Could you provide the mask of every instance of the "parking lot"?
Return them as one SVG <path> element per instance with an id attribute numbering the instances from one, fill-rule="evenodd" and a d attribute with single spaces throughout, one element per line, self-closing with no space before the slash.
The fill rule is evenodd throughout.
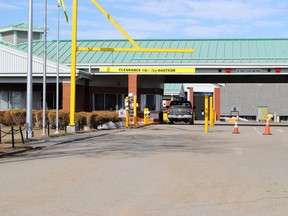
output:
<path id="1" fill-rule="evenodd" d="M 55 146 L 38 151 L 0 160 L 1 185 L 0 198 L 1 214 L 6 215 L 82 215 L 143 215 L 156 216 L 193 215 L 202 216 L 206 215 L 221 216 L 225 215 L 242 216 L 259 215 L 263 216 L 286 215 L 288 203 L 288 177 L 287 173 L 288 165 L 288 146 L 287 139 L 288 127 L 284 125 L 270 125 L 272 135 L 268 136 L 261 135 L 265 129 L 265 125 L 250 124 L 246 125 L 239 124 L 240 134 L 233 134 L 233 124 L 217 125 L 211 128 L 208 133 L 204 133 L 204 125 L 196 121 L 196 125 L 179 124 L 167 125 L 153 125 L 136 129 L 120 129 L 108 135 Z"/>

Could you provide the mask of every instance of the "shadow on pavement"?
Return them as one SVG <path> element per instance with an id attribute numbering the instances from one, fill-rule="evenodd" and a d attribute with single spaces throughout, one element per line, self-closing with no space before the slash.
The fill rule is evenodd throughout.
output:
<path id="1" fill-rule="evenodd" d="M 154 126 L 137 129 L 127 130 L 127 132 L 114 134 L 113 133 L 103 136 L 61 144 L 13 156 L 13 158 L 9 158 L 9 161 L 5 160 L 0 161 L 0 163 L 10 162 L 18 162 L 30 160 L 35 160 L 51 158 L 65 158 L 73 156 L 93 158 L 110 157 L 121 159 L 136 157 L 144 157 L 153 154 L 157 154 L 167 152 L 192 152 L 191 157 L 194 154 L 222 154 L 231 150 L 218 147 L 230 141 L 221 138 L 217 139 L 212 139 L 206 136 L 195 129 L 195 134 L 191 129 L 191 125 L 184 126 L 180 125 L 173 125 L 173 132 L 169 131 L 169 127 L 163 130 L 160 128 Z M 179 133 L 175 138 L 174 132 Z"/>

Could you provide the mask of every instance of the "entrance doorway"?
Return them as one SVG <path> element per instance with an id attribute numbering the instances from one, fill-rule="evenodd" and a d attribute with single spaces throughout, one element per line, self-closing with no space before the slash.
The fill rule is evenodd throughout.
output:
<path id="1" fill-rule="evenodd" d="M 209 92 L 208 93 L 202 92 L 200 93 L 194 92 L 194 106 L 196 106 L 195 113 L 195 119 L 198 120 L 204 120 L 204 104 L 205 96 L 213 96 L 213 93 Z"/>

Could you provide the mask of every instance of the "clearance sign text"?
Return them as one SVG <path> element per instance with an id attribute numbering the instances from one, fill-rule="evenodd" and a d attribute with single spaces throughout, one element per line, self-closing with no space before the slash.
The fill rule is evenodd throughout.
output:
<path id="1" fill-rule="evenodd" d="M 162 73 L 167 74 L 172 73 L 176 74 L 181 73 L 195 73 L 195 68 L 145 68 L 127 67 L 100 67 L 100 72 L 104 72 L 123 73 L 152 73 L 157 74 Z"/>

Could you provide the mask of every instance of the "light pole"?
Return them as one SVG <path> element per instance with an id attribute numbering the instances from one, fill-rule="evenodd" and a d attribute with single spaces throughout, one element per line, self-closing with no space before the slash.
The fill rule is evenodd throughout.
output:
<path id="1" fill-rule="evenodd" d="M 58 1 L 57 10 L 57 68 L 56 85 L 56 129 L 55 134 L 59 134 L 59 56 L 60 58 L 59 51 L 59 20 L 59 9 L 60 5 Z"/>
<path id="2" fill-rule="evenodd" d="M 42 119 L 42 128 L 43 130 L 42 135 L 46 135 L 46 74 L 47 66 L 46 68 L 47 62 L 47 0 L 44 0 L 44 26 L 43 43 L 43 100 L 42 104 L 43 104 L 42 110 L 43 108 Z"/>
<path id="3" fill-rule="evenodd" d="M 28 58 L 27 71 L 27 80 L 26 99 L 26 138 L 31 138 L 34 136 L 33 133 L 32 109 L 33 103 L 33 85 L 32 81 L 33 77 L 32 74 L 33 50 L 32 46 L 33 34 L 33 0 L 29 0 L 29 6 L 28 12 L 29 10 L 28 21 L 28 55 L 27 60 Z"/>

